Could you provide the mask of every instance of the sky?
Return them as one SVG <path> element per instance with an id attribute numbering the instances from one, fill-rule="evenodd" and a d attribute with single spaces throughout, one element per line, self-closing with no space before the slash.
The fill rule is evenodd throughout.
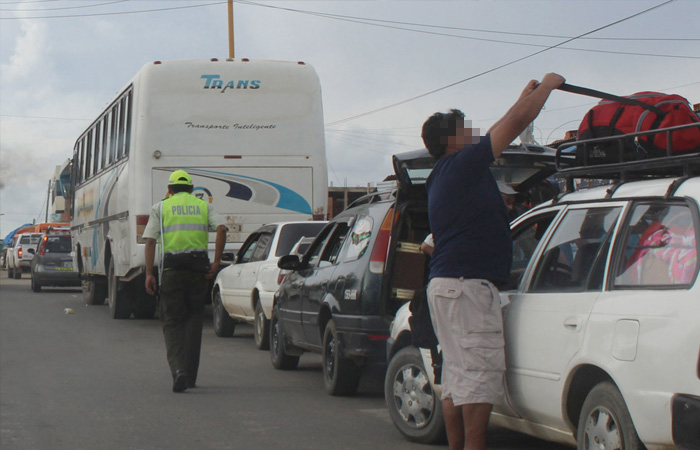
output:
<path id="1" fill-rule="evenodd" d="M 700 0 L 541 0 L 466 0 L 454 1 L 382 0 L 234 1 L 234 37 L 236 58 L 303 61 L 315 67 L 322 86 L 329 182 L 336 186 L 372 186 L 392 173 L 391 155 L 424 147 L 419 133 L 423 121 L 434 112 L 458 107 L 483 133 L 511 107 L 528 81 L 552 71 L 563 75 L 569 83 L 621 95 L 644 91 L 677 93 L 700 104 Z M 24 223 L 45 221 L 47 185 L 56 167 L 71 157 L 75 139 L 145 63 L 156 60 L 209 58 L 229 56 L 227 2 L 220 0 L 0 0 L 0 238 Z M 566 130 L 574 129 L 597 100 L 556 90 L 533 125 L 536 142 L 544 145 L 563 137 Z"/>

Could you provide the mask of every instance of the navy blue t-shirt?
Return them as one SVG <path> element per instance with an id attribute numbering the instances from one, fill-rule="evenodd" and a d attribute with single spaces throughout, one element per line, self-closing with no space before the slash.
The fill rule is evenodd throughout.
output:
<path id="1" fill-rule="evenodd" d="M 430 226 L 434 237 L 435 245 L 430 264 L 430 277 L 467 278 L 485 279 L 502 283 L 509 279 L 512 255 L 512 247 L 507 210 L 489 166 L 494 160 L 491 145 L 490 135 L 480 137 L 480 143 L 465 146 L 461 151 L 439 158 L 427 181 L 428 202 Z"/>

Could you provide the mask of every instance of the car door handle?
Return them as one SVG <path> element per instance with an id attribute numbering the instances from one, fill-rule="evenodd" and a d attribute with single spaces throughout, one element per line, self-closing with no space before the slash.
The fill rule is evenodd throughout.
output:
<path id="1" fill-rule="evenodd" d="M 580 330 L 581 326 L 581 322 L 579 318 L 575 317 L 572 317 L 565 319 L 564 324 L 563 322 L 564 328 L 568 331 L 577 332 Z"/>

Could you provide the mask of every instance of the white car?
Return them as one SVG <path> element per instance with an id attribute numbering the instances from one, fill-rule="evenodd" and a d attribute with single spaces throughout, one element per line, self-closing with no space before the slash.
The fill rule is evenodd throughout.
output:
<path id="1" fill-rule="evenodd" d="M 689 155 L 674 161 L 627 163 L 628 181 L 566 194 L 527 212 L 511 224 L 514 252 L 510 284 L 502 288 L 506 351 L 506 404 L 495 408 L 491 418 L 493 424 L 551 441 L 577 446 L 580 450 L 603 449 L 635 450 L 700 449 L 700 283 L 698 279 L 698 237 L 700 233 L 700 155 Z M 434 383 L 430 350 L 412 347 L 408 303 L 399 310 L 392 326 L 388 349 L 389 364 L 385 382 L 386 401 L 395 425 L 410 440 L 427 443 L 444 438 L 439 386 Z M 650 179 L 663 173 L 672 177 Z"/>
<path id="2" fill-rule="evenodd" d="M 9 278 L 20 279 L 23 271 L 29 271 L 31 263 L 36 251 L 37 246 L 43 233 L 21 233 L 13 237 L 13 246 L 7 251 L 6 260 L 7 274 Z"/>
<path id="3" fill-rule="evenodd" d="M 214 332 L 221 337 L 229 337 L 233 335 L 237 321 L 254 324 L 255 345 L 260 349 L 265 350 L 269 349 L 269 326 L 274 294 L 277 290 L 283 276 L 277 266 L 277 262 L 280 257 L 289 254 L 304 237 L 315 237 L 327 222 L 323 221 L 306 221 L 277 223 L 266 225 L 253 232 L 244 243 L 238 252 L 234 263 L 219 272 L 212 291 L 212 300 Z"/>

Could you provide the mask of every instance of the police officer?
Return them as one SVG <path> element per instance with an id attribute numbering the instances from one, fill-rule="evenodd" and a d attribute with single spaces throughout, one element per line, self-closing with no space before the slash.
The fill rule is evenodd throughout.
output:
<path id="1" fill-rule="evenodd" d="M 210 204 L 192 195 L 193 187 L 190 175 L 183 170 L 177 170 L 170 174 L 168 188 L 169 196 L 164 200 L 155 204 L 152 208 L 149 220 L 143 235 L 146 240 L 145 254 L 146 260 L 146 290 L 151 295 L 156 295 L 157 285 L 153 271 L 156 243 L 160 237 L 162 271 L 160 281 L 160 314 L 166 346 L 167 356 L 173 379 L 173 392 L 180 392 L 195 387 L 200 357 L 203 312 L 209 280 L 217 274 L 226 238 L 227 229 Z M 209 265 L 208 252 L 208 231 L 216 231 L 215 260 Z"/>

